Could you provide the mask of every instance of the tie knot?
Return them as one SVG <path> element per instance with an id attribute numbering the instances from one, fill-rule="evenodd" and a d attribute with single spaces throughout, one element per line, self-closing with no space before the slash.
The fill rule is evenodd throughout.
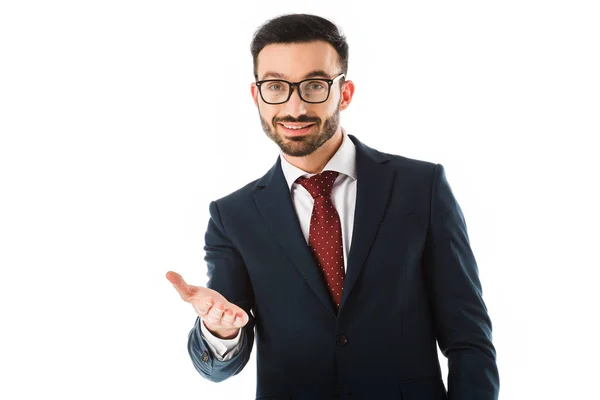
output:
<path id="1" fill-rule="evenodd" d="M 298 177 L 297 182 L 307 189 L 307 190 L 315 200 L 318 196 L 325 196 L 330 195 L 333 184 L 339 173 L 335 171 L 324 171 L 309 178 L 303 177 Z"/>

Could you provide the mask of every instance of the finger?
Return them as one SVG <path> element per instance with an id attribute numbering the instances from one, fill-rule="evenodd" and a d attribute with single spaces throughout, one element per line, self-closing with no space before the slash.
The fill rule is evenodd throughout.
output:
<path id="1" fill-rule="evenodd" d="M 230 309 L 226 309 L 222 316 L 221 323 L 225 328 L 234 328 L 233 324 L 235 317 L 235 313 Z"/>
<path id="2" fill-rule="evenodd" d="M 233 326 L 236 327 L 240 327 L 244 325 L 243 319 L 243 315 L 240 313 L 236 313 L 235 316 L 235 318 L 233 322 Z"/>
<path id="3" fill-rule="evenodd" d="M 223 302 L 218 302 L 220 303 L 216 303 L 213 307 L 212 306 L 206 317 L 207 321 L 212 325 L 219 325 L 225 308 Z"/>
<path id="4" fill-rule="evenodd" d="M 235 313 L 235 317 L 233 322 L 233 326 L 236 327 L 241 327 L 246 325 L 248 321 L 248 319 L 247 315 L 243 309 L 239 309 L 241 310 Z"/>
<path id="5" fill-rule="evenodd" d="M 233 303 L 228 303 L 225 307 L 225 311 L 221 321 L 222 325 L 223 324 L 231 322 L 230 328 L 234 328 L 243 326 L 247 321 L 247 317 L 245 318 L 246 313 L 242 308 Z M 231 311 L 231 314 L 228 314 L 227 311 Z"/>
<path id="6" fill-rule="evenodd" d="M 187 284 L 181 276 L 181 275 L 173 271 L 169 271 L 166 275 L 167 279 L 172 283 L 175 288 L 179 293 L 183 299 L 187 301 L 191 294 L 190 290 Z"/>

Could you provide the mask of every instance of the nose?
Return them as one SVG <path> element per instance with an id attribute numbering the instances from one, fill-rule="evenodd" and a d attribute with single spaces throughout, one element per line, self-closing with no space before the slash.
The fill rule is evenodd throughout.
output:
<path id="1" fill-rule="evenodd" d="M 292 92 L 289 99 L 284 105 L 284 112 L 287 112 L 288 115 L 297 116 L 297 115 L 306 114 L 306 103 L 300 98 L 297 85 L 291 88 Z"/>

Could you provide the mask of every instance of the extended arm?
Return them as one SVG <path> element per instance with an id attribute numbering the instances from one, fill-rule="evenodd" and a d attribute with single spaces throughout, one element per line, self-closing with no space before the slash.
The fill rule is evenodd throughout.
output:
<path id="1" fill-rule="evenodd" d="M 241 308 L 248 314 L 249 320 L 241 336 L 241 345 L 239 352 L 226 361 L 221 361 L 214 356 L 205 340 L 202 336 L 201 319 L 197 316 L 195 324 L 188 337 L 188 352 L 197 371 L 204 377 L 214 382 L 220 382 L 240 372 L 248 361 L 253 346 L 255 319 L 250 311 L 254 304 L 254 297 L 249 277 L 241 256 L 227 235 L 220 216 L 217 204 L 214 200 L 209 207 L 210 217 L 205 237 L 205 259 L 208 268 L 207 273 L 209 279 L 206 287 L 217 291 L 230 301 Z"/>

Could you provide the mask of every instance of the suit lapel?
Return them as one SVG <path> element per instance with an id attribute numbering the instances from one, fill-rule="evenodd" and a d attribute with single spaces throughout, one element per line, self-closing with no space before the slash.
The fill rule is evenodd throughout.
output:
<path id="1" fill-rule="evenodd" d="M 394 170 L 388 162 L 389 158 L 383 154 L 363 144 L 352 135 L 348 135 L 356 146 L 357 179 L 356 200 L 352 238 L 348 259 L 347 268 L 340 306 L 340 311 L 344 306 L 358 277 L 363 269 L 366 258 L 374 240 L 388 205 L 394 178 Z"/>
<path id="2" fill-rule="evenodd" d="M 386 209 L 392 186 L 394 171 L 386 162 L 390 159 L 383 154 L 363 144 L 353 135 L 348 135 L 356 146 L 357 178 L 357 193 L 352 240 L 347 265 L 347 270 L 340 307 L 343 307 L 361 271 Z M 286 181 L 281 168 L 281 161 L 279 157 L 270 171 L 257 182 L 257 187 L 263 188 L 254 195 L 255 203 L 268 228 L 287 254 L 313 291 L 333 316 L 337 314 L 325 284 L 302 233 Z"/>

